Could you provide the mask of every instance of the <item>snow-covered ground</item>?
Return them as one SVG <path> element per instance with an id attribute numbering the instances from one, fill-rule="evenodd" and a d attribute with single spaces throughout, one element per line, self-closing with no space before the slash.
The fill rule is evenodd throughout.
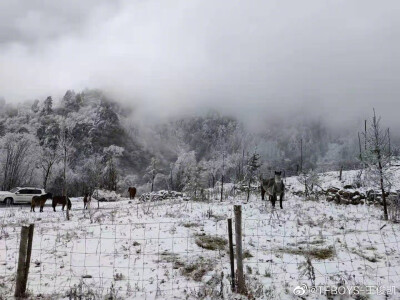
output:
<path id="1" fill-rule="evenodd" d="M 249 295 L 259 299 L 328 299 L 324 296 L 308 293 L 298 296 L 294 295 L 293 289 L 301 284 L 322 288 L 343 285 L 350 289 L 354 286 L 367 289 L 368 298 L 353 298 L 358 299 L 386 299 L 367 286 L 396 287 L 395 296 L 388 295 L 388 299 L 400 299 L 400 224 L 382 221 L 382 207 L 363 205 L 339 205 L 324 200 L 314 201 L 305 200 L 291 193 L 302 188 L 295 177 L 285 179 L 288 187 L 283 210 L 277 209 L 273 211 L 269 202 L 261 202 L 259 194 L 252 194 L 249 203 L 245 203 L 245 195 L 237 195 L 222 202 L 215 200 L 209 203 L 185 201 L 181 198 L 147 203 L 125 199 L 115 202 L 101 202 L 99 210 L 96 202 L 92 202 L 90 211 L 84 211 L 82 198 L 73 199 L 71 215 L 71 220 L 67 221 L 59 206 L 55 213 L 50 206 L 46 206 L 43 213 L 29 213 L 29 207 L 17 206 L 10 208 L 0 207 L 0 297 L 9 298 L 14 291 L 20 230 L 22 224 L 35 223 L 35 229 L 28 287 L 30 294 L 42 299 L 69 299 L 81 294 L 101 296 L 114 295 L 118 299 L 224 299 L 240 298 L 231 292 L 227 226 L 227 218 L 233 217 L 233 204 L 241 204 L 243 217 L 243 246 L 245 253 L 244 265 Z M 321 177 L 323 187 L 334 186 L 341 187 L 352 182 L 356 171 L 343 172 L 343 182 L 337 180 L 337 172 L 324 173 Z"/>

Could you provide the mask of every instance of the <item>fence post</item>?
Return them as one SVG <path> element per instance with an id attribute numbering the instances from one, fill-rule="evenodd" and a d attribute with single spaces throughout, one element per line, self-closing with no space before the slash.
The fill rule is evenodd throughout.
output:
<path id="1" fill-rule="evenodd" d="M 20 243 L 19 252 L 18 263 L 17 272 L 16 285 L 15 292 L 14 296 L 18 298 L 24 296 L 25 292 L 24 285 L 26 266 L 27 248 L 28 244 L 29 228 L 28 226 L 22 226 L 21 231 Z"/>
<path id="2" fill-rule="evenodd" d="M 28 237 L 27 252 L 25 267 L 25 272 L 24 283 L 23 287 L 24 293 L 26 290 L 26 289 L 28 278 L 29 271 L 31 258 L 32 250 L 33 237 L 34 229 L 34 224 L 30 224 L 29 229 Z"/>
<path id="3" fill-rule="evenodd" d="M 236 245 L 237 267 L 237 277 L 238 293 L 243 294 L 245 293 L 245 284 L 243 268 L 242 244 L 242 230 L 241 225 L 242 221 L 241 210 L 241 205 L 235 205 L 234 207 L 235 221 L 235 225 Z"/>
<path id="4" fill-rule="evenodd" d="M 66 193 L 65 192 L 66 196 L 65 194 L 66 207 L 67 207 L 66 213 L 66 217 L 68 221 L 70 220 L 69 207 L 68 202 L 69 204 L 69 199 Z"/>
<path id="5" fill-rule="evenodd" d="M 228 218 L 228 226 L 229 244 L 230 259 L 231 273 L 231 277 L 232 281 L 231 285 L 232 287 L 232 291 L 235 291 L 235 280 L 234 261 L 233 243 L 232 220 L 231 218 Z"/>

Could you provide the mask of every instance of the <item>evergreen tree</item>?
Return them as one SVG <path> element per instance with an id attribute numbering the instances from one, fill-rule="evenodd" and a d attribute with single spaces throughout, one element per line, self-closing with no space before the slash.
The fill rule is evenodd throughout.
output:
<path id="1" fill-rule="evenodd" d="M 257 171 L 260 167 L 261 166 L 260 159 L 260 155 L 258 154 L 256 148 L 249 158 L 247 164 L 248 189 L 247 190 L 247 203 L 249 200 L 250 192 L 251 188 L 251 184 L 253 181 Z"/>
<path id="2" fill-rule="evenodd" d="M 39 100 L 36 99 L 32 105 L 31 108 L 32 112 L 37 113 L 39 110 Z"/>
<path id="3" fill-rule="evenodd" d="M 47 115 L 52 113 L 53 111 L 53 101 L 51 96 L 48 96 L 44 102 L 42 112 L 42 114 Z"/>
<path id="4" fill-rule="evenodd" d="M 373 116 L 370 121 L 370 125 L 364 134 L 366 143 L 366 148 L 364 152 L 361 156 L 363 161 L 366 165 L 369 172 L 372 177 L 373 181 L 378 182 L 378 184 L 382 194 L 382 198 L 384 214 L 384 219 L 388 221 L 388 215 L 386 191 L 390 186 L 390 179 L 391 175 L 389 171 L 390 163 L 392 154 L 390 150 L 390 141 L 389 132 L 387 129 L 383 129 L 380 123 L 381 119 L 376 116 L 375 110 L 373 110 Z"/>

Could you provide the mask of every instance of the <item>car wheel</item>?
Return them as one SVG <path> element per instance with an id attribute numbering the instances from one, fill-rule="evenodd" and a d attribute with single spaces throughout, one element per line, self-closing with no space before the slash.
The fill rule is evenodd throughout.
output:
<path id="1" fill-rule="evenodd" d="M 13 201 L 14 202 L 12 198 L 6 198 L 4 201 L 4 202 L 6 206 L 9 206 L 13 205 Z"/>

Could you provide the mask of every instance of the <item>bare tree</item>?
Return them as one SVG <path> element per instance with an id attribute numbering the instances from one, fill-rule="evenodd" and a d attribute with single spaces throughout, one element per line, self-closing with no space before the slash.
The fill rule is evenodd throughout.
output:
<path id="1" fill-rule="evenodd" d="M 103 178 L 105 187 L 109 190 L 117 191 L 118 175 L 118 171 L 116 163 L 116 158 L 121 156 L 124 150 L 124 148 L 114 145 L 112 145 L 104 149 L 104 158 L 106 161 L 106 167 L 104 171 L 104 175 Z"/>
<path id="2" fill-rule="evenodd" d="M 63 184 L 62 195 L 67 198 L 67 176 L 66 178 L 68 163 L 69 165 L 69 160 L 72 153 L 73 146 L 72 145 L 73 141 L 73 137 L 71 133 L 72 129 L 68 125 L 64 119 L 61 126 L 61 128 L 59 142 L 60 150 L 61 148 L 61 155 L 63 163 Z M 67 215 L 67 220 L 69 220 L 69 207 L 67 204 L 66 217 Z"/>
<path id="3" fill-rule="evenodd" d="M 94 191 L 100 187 L 102 170 L 101 157 L 97 155 L 94 155 L 94 156 L 90 158 L 85 161 L 85 164 L 82 169 L 82 180 L 84 183 L 84 188 L 83 192 L 86 194 L 92 195 Z"/>
<path id="4" fill-rule="evenodd" d="M 372 120 L 371 118 L 369 126 L 365 132 L 365 138 L 367 146 L 363 158 L 363 162 L 367 165 L 368 169 L 372 174 L 377 176 L 382 195 L 382 199 L 384 211 L 384 219 L 388 221 L 388 215 L 386 193 L 386 187 L 389 183 L 390 185 L 388 168 L 390 163 L 390 157 L 391 155 L 389 147 L 389 131 L 386 129 L 382 129 L 380 122 L 381 118 L 376 116 L 375 110 L 374 108 Z"/>
<path id="5" fill-rule="evenodd" d="M 58 146 L 54 149 L 52 149 L 47 147 L 42 149 L 40 157 L 40 166 L 42 170 L 43 174 L 43 187 L 46 191 L 48 181 L 51 175 L 51 172 L 54 165 L 55 164 L 59 161 L 61 155 L 60 154 Z"/>
<path id="6" fill-rule="evenodd" d="M 190 166 L 186 173 L 185 187 L 184 190 L 188 192 L 190 195 L 196 199 L 198 198 L 198 193 L 196 192 L 200 191 L 200 195 L 202 199 L 204 195 L 202 191 L 203 191 L 203 178 L 204 170 L 201 165 L 202 164 L 197 164 L 195 165 Z"/>
<path id="7" fill-rule="evenodd" d="M 303 139 L 300 139 L 300 170 L 298 171 L 302 172 L 303 170 Z"/>
<path id="8" fill-rule="evenodd" d="M 222 160 L 221 177 L 221 190 L 220 199 L 221 203 L 223 201 L 224 185 L 225 169 L 226 152 L 224 151 L 222 151 Z"/>
<path id="9" fill-rule="evenodd" d="M 215 159 L 216 155 L 214 152 L 211 159 L 207 161 L 204 161 L 204 167 L 207 171 L 208 173 L 209 183 L 209 187 L 214 188 L 217 180 L 217 175 L 220 168 L 219 162 L 216 158 Z"/>
<path id="10" fill-rule="evenodd" d="M 315 187 L 320 187 L 320 180 L 319 175 L 316 171 L 312 170 L 308 170 L 310 171 L 305 171 L 301 172 L 297 179 L 304 187 L 304 191 L 305 195 L 306 198 L 313 194 L 317 195 L 314 190 Z"/>
<path id="11" fill-rule="evenodd" d="M 158 159 L 153 157 L 150 162 L 150 165 L 147 167 L 146 172 L 147 177 L 150 179 L 151 185 L 151 192 L 155 191 L 154 190 L 154 182 L 157 175 L 160 171 L 158 165 L 159 167 L 159 163 Z"/>
<path id="12" fill-rule="evenodd" d="M 26 176 L 29 172 L 29 170 L 32 166 L 29 160 L 29 152 L 34 142 L 32 138 L 27 135 L 23 134 L 12 134 L 10 133 L 3 137 L 3 144 L 4 164 L 3 179 L 2 190 L 8 190 L 21 184 L 24 182 Z"/>

